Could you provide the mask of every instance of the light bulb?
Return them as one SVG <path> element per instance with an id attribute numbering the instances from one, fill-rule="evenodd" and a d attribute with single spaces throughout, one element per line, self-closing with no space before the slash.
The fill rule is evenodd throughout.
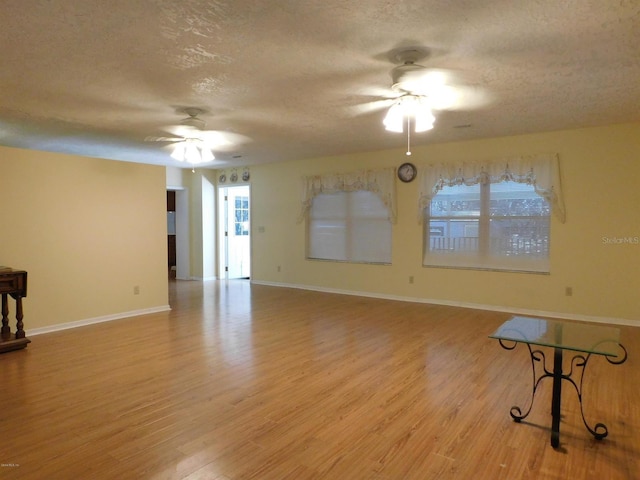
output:
<path id="1" fill-rule="evenodd" d="M 403 130 L 404 113 L 400 102 L 396 102 L 395 104 L 391 106 L 388 112 L 383 121 L 386 130 L 401 133 Z"/>
<path id="2" fill-rule="evenodd" d="M 408 94 L 399 98 L 390 108 L 383 122 L 387 130 L 400 133 L 404 131 L 405 120 L 414 118 L 415 132 L 422 132 L 432 129 L 435 119 L 430 108 L 429 103 L 425 97 Z"/>
<path id="3" fill-rule="evenodd" d="M 182 142 L 177 143 L 174 150 L 171 155 L 171 157 L 179 161 L 184 161 L 185 159 L 185 152 L 186 142 L 182 141 Z"/>

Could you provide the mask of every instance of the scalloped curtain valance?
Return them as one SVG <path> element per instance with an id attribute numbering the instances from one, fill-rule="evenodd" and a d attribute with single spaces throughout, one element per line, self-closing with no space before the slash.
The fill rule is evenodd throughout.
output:
<path id="1" fill-rule="evenodd" d="M 553 214 L 564 224 L 566 217 L 566 212 L 562 193 L 558 154 L 538 154 L 537 155 L 517 156 L 485 161 L 471 161 L 436 163 L 429 164 L 421 169 L 419 184 L 420 189 L 418 220 L 422 223 L 424 209 L 429 206 L 433 197 L 445 186 L 466 185 L 470 186 L 483 182 L 498 183 L 502 181 L 510 181 L 532 185 L 537 193 L 547 200 L 551 206 Z"/>
<path id="2" fill-rule="evenodd" d="M 377 194 L 387 208 L 389 220 L 395 224 L 397 219 L 395 176 L 395 168 L 386 168 L 375 170 L 361 170 L 348 173 L 332 173 L 321 175 L 303 176 L 302 209 L 297 222 L 302 222 L 306 217 L 310 209 L 314 197 L 320 194 L 327 193 L 362 191 L 369 191 Z"/>

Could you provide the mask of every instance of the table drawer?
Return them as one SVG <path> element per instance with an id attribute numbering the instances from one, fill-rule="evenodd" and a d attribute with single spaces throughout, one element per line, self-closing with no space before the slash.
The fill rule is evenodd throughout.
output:
<path id="1" fill-rule="evenodd" d="M 7 293 L 21 293 L 22 296 L 26 296 L 26 273 L 19 274 L 13 273 L 9 274 L 0 275 L 0 293 L 6 294 Z"/>

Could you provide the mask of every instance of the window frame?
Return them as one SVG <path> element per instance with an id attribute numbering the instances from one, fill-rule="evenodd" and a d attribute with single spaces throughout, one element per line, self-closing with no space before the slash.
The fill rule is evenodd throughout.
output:
<path id="1" fill-rule="evenodd" d="M 234 228 L 235 236 L 250 236 L 249 227 L 249 220 L 250 216 L 249 207 L 249 196 L 236 196 L 234 201 L 235 201 L 233 208 L 234 214 Z M 237 205 L 238 201 L 242 202 L 240 206 Z M 238 214 L 240 214 L 240 218 L 238 218 Z"/>
<path id="2" fill-rule="evenodd" d="M 438 193 L 456 185 L 441 187 L 437 193 L 431 197 L 430 202 L 423 208 L 423 266 L 430 268 L 444 268 L 505 271 L 540 274 L 550 274 L 551 213 L 551 206 L 545 197 L 539 194 L 532 184 L 530 192 L 526 192 L 522 199 L 536 195 L 544 204 L 546 213 L 541 215 L 492 215 L 491 210 L 492 192 L 494 200 L 501 195 L 500 191 L 492 191 L 492 185 L 499 185 L 505 181 L 498 181 L 492 182 L 485 176 L 478 182 L 465 186 L 479 186 L 479 207 L 477 215 L 454 215 L 432 216 L 432 208 L 433 202 L 438 201 Z M 542 228 L 547 231 L 545 246 L 545 255 L 526 254 L 509 255 L 504 253 L 496 254 L 492 249 L 492 221 L 509 220 L 538 220 L 545 219 L 547 224 Z M 432 231 L 436 227 L 431 223 L 439 221 L 448 223 L 452 221 L 477 221 L 478 226 L 477 245 L 475 249 L 470 251 L 456 250 L 445 253 L 446 249 L 436 254 L 432 248 Z M 525 182 L 510 182 L 524 184 Z M 447 230 L 445 226 L 443 233 Z"/>

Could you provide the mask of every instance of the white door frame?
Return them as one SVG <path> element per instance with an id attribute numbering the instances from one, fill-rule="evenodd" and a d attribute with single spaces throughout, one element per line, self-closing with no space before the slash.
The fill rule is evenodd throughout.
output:
<path id="1" fill-rule="evenodd" d="M 250 213 L 251 207 L 251 190 L 249 184 L 236 184 L 232 185 L 218 186 L 218 197 L 219 239 L 218 264 L 219 268 L 218 275 L 220 279 L 241 278 L 250 278 L 251 266 L 251 217 Z M 235 190 L 239 192 L 240 188 L 242 194 L 246 193 L 249 199 L 248 235 L 240 237 L 236 237 L 233 228 L 235 228 L 235 220 L 233 216 L 234 207 L 229 205 L 228 198 L 232 196 L 230 192 Z M 234 238 L 239 241 L 233 242 Z"/>

